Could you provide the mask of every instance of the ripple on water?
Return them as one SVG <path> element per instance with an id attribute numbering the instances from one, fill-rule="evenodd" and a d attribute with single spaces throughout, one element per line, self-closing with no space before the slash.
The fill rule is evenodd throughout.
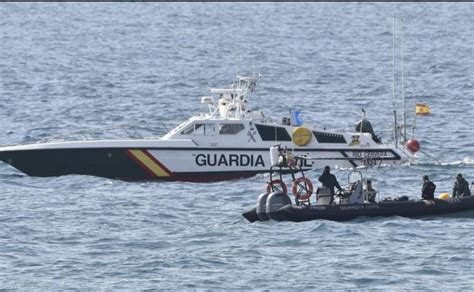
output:
<path id="1" fill-rule="evenodd" d="M 364 107 L 376 130 L 387 142 L 392 131 L 392 63 L 391 52 L 393 11 L 405 18 L 405 91 L 408 119 L 411 124 L 414 102 L 427 102 L 433 111 L 430 117 L 417 117 L 415 136 L 432 159 L 420 153 L 420 163 L 366 170 L 363 175 L 372 178 L 380 196 L 420 197 L 421 177 L 428 173 L 441 191 L 451 191 L 455 173 L 461 172 L 471 181 L 474 177 L 472 147 L 474 134 L 469 119 L 473 97 L 470 77 L 474 29 L 468 4 L 442 4 L 443 9 L 422 3 L 374 4 L 289 3 L 213 4 L 187 3 L 104 5 L 85 3 L 65 5 L 45 4 L 10 4 L 2 7 L 0 59 L 2 102 L 0 106 L 0 144 L 32 143 L 56 136 L 83 140 L 83 135 L 70 133 L 86 128 L 95 128 L 94 135 L 106 138 L 119 137 L 124 134 L 109 128 L 126 125 L 145 136 L 164 134 L 163 123 L 168 127 L 176 125 L 194 113 L 207 110 L 199 104 L 199 96 L 206 95 L 209 88 L 229 83 L 237 70 L 243 73 L 259 72 L 264 75 L 251 102 L 268 116 L 287 116 L 289 108 L 302 108 L 305 123 L 328 129 L 352 129 Z M 474 281 L 471 271 L 473 262 L 472 233 L 474 222 L 468 218 L 436 218 L 421 220 L 399 218 L 363 218 L 348 222 L 317 221 L 300 223 L 259 222 L 249 225 L 240 214 L 255 205 L 257 195 L 263 191 L 268 176 L 210 184 L 125 182 L 79 175 L 48 178 L 31 178 L 0 162 L 0 289 L 43 290 L 183 290 L 236 290 L 420 290 L 435 289 L 471 291 Z M 346 170 L 334 169 L 340 183 L 346 183 Z M 307 173 L 316 180 L 320 169 Z M 397 82 L 396 96 L 402 96 Z"/>

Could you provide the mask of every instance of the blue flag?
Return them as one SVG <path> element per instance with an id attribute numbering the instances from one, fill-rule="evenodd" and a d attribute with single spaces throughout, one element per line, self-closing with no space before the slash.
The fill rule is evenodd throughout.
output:
<path id="1" fill-rule="evenodd" d="M 296 126 L 300 126 L 304 123 L 303 122 L 299 117 L 301 110 L 291 110 L 291 125 Z"/>

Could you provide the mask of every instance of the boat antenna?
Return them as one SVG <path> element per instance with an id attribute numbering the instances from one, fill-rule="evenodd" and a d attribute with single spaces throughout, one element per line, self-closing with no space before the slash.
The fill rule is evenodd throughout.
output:
<path id="1" fill-rule="evenodd" d="M 236 51 L 237 49 L 236 54 L 236 67 L 237 65 L 236 71 L 236 75 L 237 77 L 240 73 L 240 57 L 239 48 L 237 45 Z"/>
<path id="2" fill-rule="evenodd" d="M 366 117 L 366 113 L 364 108 L 362 108 L 362 116 L 360 126 L 359 133 L 359 137 L 363 136 L 362 135 L 363 129 L 362 129 L 365 122 Z"/>
<path id="3" fill-rule="evenodd" d="M 255 59 L 253 57 L 252 60 L 252 78 L 255 78 L 255 67 L 254 65 L 255 61 L 254 63 Z"/>
<path id="4" fill-rule="evenodd" d="M 407 132 L 406 121 L 406 106 L 405 102 L 404 83 L 404 67 L 403 46 L 403 19 L 401 16 L 400 21 L 400 43 L 401 73 L 401 90 L 402 98 L 403 118 L 404 138 L 404 143 L 406 143 Z"/>
<path id="5" fill-rule="evenodd" d="M 395 100 L 395 33 L 396 17 L 394 12 L 393 17 L 393 37 L 392 41 L 393 45 L 392 52 L 392 103 L 394 119 L 394 133 L 395 145 L 398 146 L 398 135 L 397 114 Z"/>
<path id="6" fill-rule="evenodd" d="M 415 109 L 413 122 L 412 133 L 412 139 L 416 138 L 415 137 L 416 121 L 416 107 Z"/>

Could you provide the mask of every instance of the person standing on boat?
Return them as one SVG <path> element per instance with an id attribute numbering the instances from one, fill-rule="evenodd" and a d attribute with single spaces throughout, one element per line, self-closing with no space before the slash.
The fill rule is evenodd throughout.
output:
<path id="1" fill-rule="evenodd" d="M 422 193 L 422 199 L 427 200 L 434 200 L 434 194 L 436 187 L 436 185 L 432 182 L 429 179 L 427 175 L 424 175 L 423 178 L 424 184 L 423 182 Z"/>
<path id="2" fill-rule="evenodd" d="M 469 187 L 469 183 L 464 179 L 461 173 L 460 173 L 458 174 L 457 174 L 453 189 L 453 197 L 461 197 L 470 196 L 471 194 Z"/>
<path id="3" fill-rule="evenodd" d="M 331 196 L 335 196 L 333 195 L 335 194 L 334 187 L 336 187 L 338 188 L 338 190 L 342 190 L 336 178 L 333 174 L 330 173 L 330 167 L 326 165 L 321 176 L 319 176 L 319 182 L 321 182 L 323 186 L 329 188 L 331 192 Z"/>
<path id="4" fill-rule="evenodd" d="M 368 202 L 373 203 L 377 202 L 375 201 L 377 192 L 372 186 L 371 180 L 367 180 L 366 185 L 366 186 L 365 190 L 367 194 L 367 198 Z"/>

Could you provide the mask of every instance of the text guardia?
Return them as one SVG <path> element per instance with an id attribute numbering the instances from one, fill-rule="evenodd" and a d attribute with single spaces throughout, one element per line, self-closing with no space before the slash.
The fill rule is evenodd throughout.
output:
<path id="1" fill-rule="evenodd" d="M 234 154 L 197 154 L 195 160 L 196 164 L 199 166 L 244 166 L 250 166 L 254 167 L 259 166 L 265 167 L 264 161 L 262 155 L 258 155 Z"/>

